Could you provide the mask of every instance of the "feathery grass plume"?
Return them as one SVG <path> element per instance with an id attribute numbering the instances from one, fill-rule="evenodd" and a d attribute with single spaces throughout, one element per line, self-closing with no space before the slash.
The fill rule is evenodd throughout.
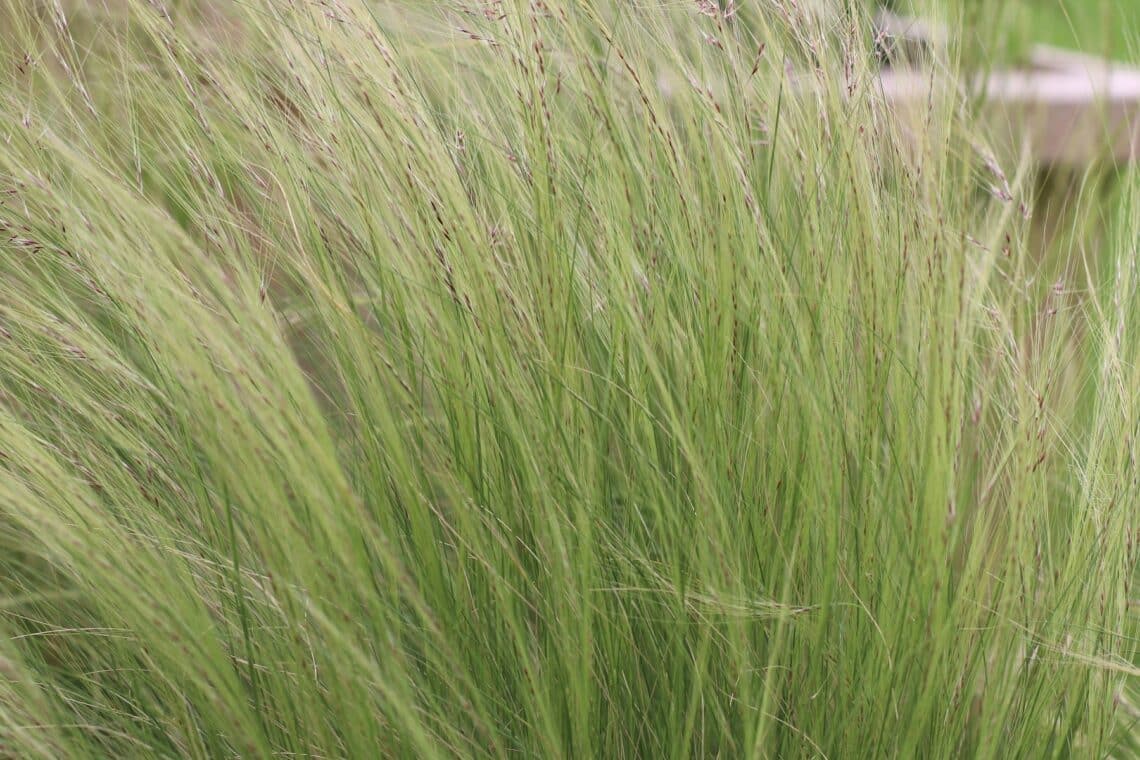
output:
<path id="1" fill-rule="evenodd" d="M 992 157 L 962 104 L 934 97 L 912 125 L 893 119 L 875 84 L 873 45 L 862 6 L 784 1 L 639 4 L 590 0 L 413 2 L 349 0 L 0 1 L 0 755 L 19 757 L 604 757 L 1095 756 L 1136 749 L 1134 616 L 1136 351 L 1140 312 L 1132 252 L 1137 201 L 1132 192 L 1100 261 L 1040 256 L 1028 240 L 1026 172 Z M 952 75 L 957 51 L 936 64 Z"/>

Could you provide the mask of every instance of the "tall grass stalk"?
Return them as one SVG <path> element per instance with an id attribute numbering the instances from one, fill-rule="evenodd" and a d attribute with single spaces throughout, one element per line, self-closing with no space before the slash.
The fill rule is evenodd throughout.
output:
<path id="1" fill-rule="evenodd" d="M 651 4 L 572 0 L 447 3 L 251 0 L 242 3 L 0 0 L 0 755 L 15 757 L 1025 757 L 1126 755 L 1136 749 L 1135 623 L 1129 599 L 1136 560 L 1139 301 L 1134 255 L 1138 201 L 1129 191 L 1110 245 L 1044 257 L 1030 244 L 1029 193 L 1017 163 L 988 155 L 983 134 L 959 104 L 937 99 L 904 131 L 887 114 L 876 88 L 862 7 L 776 0 Z"/>

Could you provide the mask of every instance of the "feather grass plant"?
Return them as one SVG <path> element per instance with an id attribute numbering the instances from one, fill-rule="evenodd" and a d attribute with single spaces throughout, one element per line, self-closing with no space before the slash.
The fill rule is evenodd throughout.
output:
<path id="1" fill-rule="evenodd" d="M 988 156 L 966 108 L 933 100 L 914 139 L 904 139 L 877 96 L 861 11 L 794 2 L 636 4 L 563 0 L 445 3 L 249 0 L 240 3 L 0 1 L 0 755 L 15 757 L 1049 757 L 1126 755 L 1136 747 L 1134 578 L 1140 303 L 1134 257 L 1137 200 L 1128 188 L 1114 242 L 1102 251 L 1043 260 L 1029 243 L 1024 175 Z M 1010 198 L 984 193 L 999 175 Z"/>

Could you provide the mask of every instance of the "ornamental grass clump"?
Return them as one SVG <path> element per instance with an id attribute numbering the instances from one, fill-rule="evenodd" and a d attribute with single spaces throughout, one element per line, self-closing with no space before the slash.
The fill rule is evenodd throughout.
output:
<path id="1" fill-rule="evenodd" d="M 1137 751 L 1136 625 L 1130 602 L 1136 547 L 1140 299 L 1134 256 L 1137 201 L 1128 183 L 1103 247 L 1070 236 L 1061 252 L 1031 245 L 1029 167 L 991 153 L 966 104 L 934 97 L 918 122 L 899 125 L 876 92 L 873 45 L 860 9 L 780 0 L 639 4 L 586 0 L 480 2 L 0 0 L 0 755 L 14 757 L 1084 757 Z"/>

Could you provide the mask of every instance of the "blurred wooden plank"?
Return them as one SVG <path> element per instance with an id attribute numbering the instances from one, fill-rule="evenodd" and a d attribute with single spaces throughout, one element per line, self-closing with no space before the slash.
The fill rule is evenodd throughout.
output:
<path id="1" fill-rule="evenodd" d="M 1038 45 L 1030 50 L 1028 68 L 1047 70 L 1070 71 L 1076 69 L 1083 69 L 1089 72 L 1100 72 L 1117 65 L 1101 57 L 1093 56 L 1076 51 L 1044 45 Z"/>
<path id="2" fill-rule="evenodd" d="M 1005 141 L 1016 151 L 1026 147 L 1034 160 L 1046 165 L 1081 166 L 1104 160 L 1120 164 L 1135 161 L 1140 154 L 1140 70 L 1077 54 L 1048 48 L 1034 49 L 1028 68 L 998 70 L 966 87 L 919 70 L 885 69 L 881 74 L 881 92 L 902 119 L 913 118 L 926 107 L 932 97 L 944 97 L 950 91 L 981 96 L 984 101 L 982 113 L 994 137 Z"/>
<path id="3" fill-rule="evenodd" d="M 938 50 L 943 46 L 947 35 L 943 27 L 918 19 L 902 16 L 880 8 L 873 18 L 876 52 L 886 66 L 909 66 L 918 65 L 933 58 Z"/>
<path id="4" fill-rule="evenodd" d="M 991 75 L 985 89 L 987 109 L 995 129 L 1003 129 L 1003 118 L 1013 133 L 1020 131 L 1034 158 L 1045 164 L 1058 165 L 1083 165 L 1102 160 L 1124 163 L 1135 161 L 1140 149 L 1140 71 L 1106 66 L 1097 72 L 1085 67 L 1056 71 L 1003 71 Z"/>

